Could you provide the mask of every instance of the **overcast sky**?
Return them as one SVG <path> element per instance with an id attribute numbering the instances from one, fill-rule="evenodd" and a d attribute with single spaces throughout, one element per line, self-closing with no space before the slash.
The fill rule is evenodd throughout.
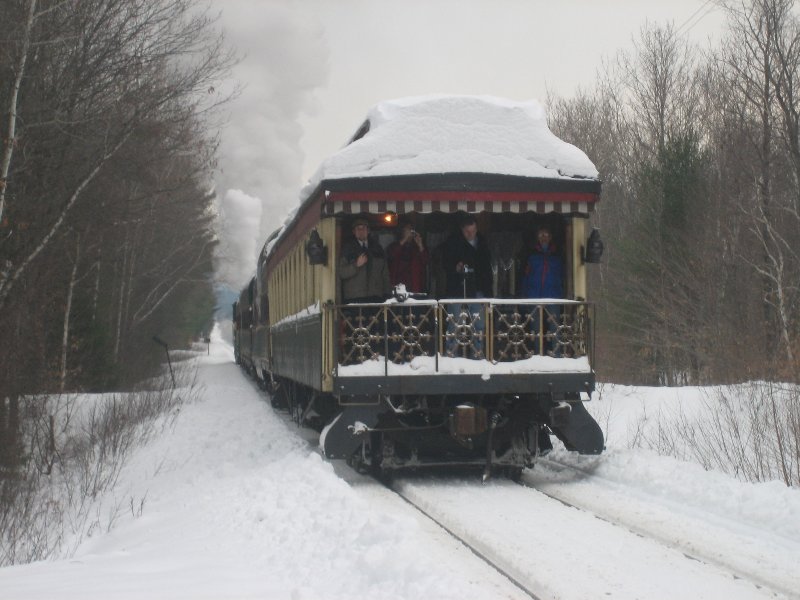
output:
<path id="1" fill-rule="evenodd" d="M 725 20 L 711 0 L 210 0 L 214 10 L 221 11 L 220 26 L 244 58 L 232 75 L 244 90 L 231 107 L 230 122 L 222 134 L 220 172 L 216 180 L 221 203 L 223 240 L 232 270 L 224 276 L 238 287 L 247 277 L 263 240 L 298 203 L 298 192 L 322 160 L 342 146 L 362 122 L 369 107 L 384 99 L 433 93 L 484 94 L 520 100 L 545 100 L 548 92 L 568 97 L 579 87 L 592 88 L 602 61 L 629 47 L 645 22 L 672 23 L 701 46 L 719 38 Z"/>

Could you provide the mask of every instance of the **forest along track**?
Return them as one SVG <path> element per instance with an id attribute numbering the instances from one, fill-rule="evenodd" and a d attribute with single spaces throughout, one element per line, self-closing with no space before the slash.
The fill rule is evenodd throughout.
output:
<path id="1" fill-rule="evenodd" d="M 770 544 L 771 552 L 766 561 L 759 561 L 751 556 L 742 554 L 743 549 L 752 545 L 752 540 L 748 538 L 745 525 L 739 532 L 709 524 L 709 515 L 699 517 L 702 525 L 686 524 L 683 532 L 676 532 L 674 526 L 676 519 L 685 522 L 698 515 L 675 515 L 675 503 L 665 504 L 651 497 L 648 502 L 640 498 L 632 498 L 630 487 L 594 474 L 591 469 L 570 464 L 549 457 L 537 459 L 537 466 L 526 470 L 518 483 L 570 507 L 587 512 L 615 526 L 623 528 L 638 536 L 645 537 L 681 552 L 689 559 L 714 566 L 728 572 L 732 577 L 750 582 L 762 589 L 794 598 L 800 598 L 800 577 L 795 583 L 775 578 L 775 572 L 792 573 L 797 569 L 791 554 L 783 567 L 775 563 L 782 558 L 780 550 Z M 537 467 L 543 467 L 557 473 L 566 474 L 568 478 L 560 477 L 555 481 L 544 481 L 537 477 Z M 583 494 L 577 499 L 570 481 L 591 484 L 592 494 Z M 618 504 L 622 510 L 608 510 L 609 500 L 624 493 L 626 498 Z M 648 519 L 635 518 L 644 510 L 630 510 L 632 504 L 646 505 Z M 656 509 L 669 512 L 672 517 L 671 522 L 662 520 L 661 515 L 653 513 Z M 721 547 L 740 552 L 719 553 Z M 698 531 L 703 526 L 713 529 L 713 535 L 706 529 Z M 714 538 L 713 548 L 707 542 L 709 538 Z M 694 535 L 690 538 L 680 534 L 686 532 Z M 722 536 L 731 538 L 727 542 Z M 604 499 L 599 498 L 601 491 Z"/>

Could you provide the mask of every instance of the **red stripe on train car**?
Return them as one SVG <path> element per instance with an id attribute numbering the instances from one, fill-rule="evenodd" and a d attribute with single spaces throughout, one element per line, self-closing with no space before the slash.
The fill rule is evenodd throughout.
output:
<path id="1" fill-rule="evenodd" d="M 369 202 L 393 201 L 400 203 L 407 202 L 414 202 L 415 210 L 419 210 L 417 203 L 427 201 L 448 203 L 450 211 L 457 211 L 459 202 L 468 202 L 493 204 L 498 203 L 506 204 L 517 203 L 538 203 L 551 202 L 555 204 L 570 204 L 570 211 L 578 210 L 579 203 L 586 203 L 589 209 L 599 199 L 599 195 L 589 192 L 509 192 L 475 191 L 406 191 L 402 192 L 394 191 L 335 191 L 328 194 L 326 204 L 336 202 L 361 204 L 361 212 L 367 212 Z M 346 212 L 359 212 L 350 210 Z"/>

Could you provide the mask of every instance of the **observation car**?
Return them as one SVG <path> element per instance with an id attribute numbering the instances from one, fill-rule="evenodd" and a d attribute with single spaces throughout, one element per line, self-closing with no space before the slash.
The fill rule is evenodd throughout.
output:
<path id="1" fill-rule="evenodd" d="M 597 170 L 582 151 L 551 134 L 539 103 L 466 96 L 428 96 L 383 102 L 372 108 L 362 126 L 342 149 L 326 160 L 302 192 L 300 206 L 265 242 L 253 276 L 234 305 L 234 334 L 237 361 L 271 391 L 273 405 L 286 407 L 297 422 L 320 430 L 320 446 L 326 456 L 348 459 L 356 467 L 389 477 L 395 470 L 440 465 L 467 465 L 516 478 L 555 434 L 570 449 L 591 455 L 603 451 L 603 433 L 583 405 L 595 387 L 593 364 L 593 305 L 587 301 L 587 263 L 597 262 L 603 247 L 596 231 L 589 233 L 588 219 L 601 195 Z M 372 243 L 384 249 L 398 236 L 398 221 L 411 223 L 429 252 L 424 293 L 408 294 L 401 285 L 372 302 L 345 302 L 342 293 L 341 260 L 356 218 L 369 222 Z M 491 253 L 491 295 L 481 298 L 447 297 L 443 253 L 448 237 L 460 235 L 459 222 L 466 215 L 473 215 Z M 563 298 L 524 298 L 519 284 L 539 226 L 549 227 L 563 268 Z"/>

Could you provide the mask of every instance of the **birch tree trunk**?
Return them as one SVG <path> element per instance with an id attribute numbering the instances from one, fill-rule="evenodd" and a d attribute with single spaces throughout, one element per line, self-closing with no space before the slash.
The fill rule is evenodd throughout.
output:
<path id="1" fill-rule="evenodd" d="M 18 267 L 5 279 L 0 279 L 0 311 L 2 311 L 8 296 L 15 283 L 39 254 L 45 249 L 60 230 L 67 216 L 86 188 L 95 178 L 106 163 L 125 143 L 132 132 L 128 132 L 100 159 L 92 170 L 87 173 L 70 196 L 56 220 L 36 247 L 26 256 Z"/>
<path id="2" fill-rule="evenodd" d="M 4 223 L 5 203 L 8 176 L 16 139 L 17 103 L 27 60 L 35 14 L 37 0 L 28 0 L 28 12 L 23 32 L 22 43 L 15 71 L 15 76 L 9 101 L 8 112 L 7 131 L 3 141 L 3 151 L 0 163 L 0 224 Z"/>
<path id="3" fill-rule="evenodd" d="M 76 246 L 76 252 L 71 272 L 66 301 L 64 323 L 62 336 L 61 351 L 60 381 L 59 390 L 63 393 L 65 389 L 66 380 L 70 321 L 74 292 L 78 267 L 80 259 L 80 236 L 78 235 Z"/>
<path id="4" fill-rule="evenodd" d="M 124 306 L 127 296 L 128 271 L 129 249 L 128 251 L 129 243 L 127 229 L 126 231 L 125 243 L 122 250 L 122 266 L 120 272 L 120 280 L 118 293 L 119 295 L 115 319 L 115 330 L 113 356 L 113 363 L 118 365 L 122 333 L 123 316 Z"/>

